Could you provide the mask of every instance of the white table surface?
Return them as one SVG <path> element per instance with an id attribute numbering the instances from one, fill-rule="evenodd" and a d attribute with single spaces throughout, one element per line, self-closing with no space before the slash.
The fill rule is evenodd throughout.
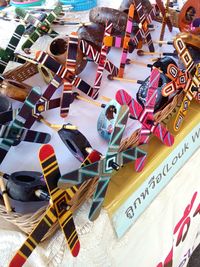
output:
<path id="1" fill-rule="evenodd" d="M 67 249 L 64 237 L 59 229 L 54 236 L 41 244 L 37 247 L 29 258 L 25 266 L 38 267 L 54 266 L 65 267 L 71 266 L 98 267 L 96 266 L 117 267 L 125 266 L 130 267 L 154 267 L 158 262 L 164 258 L 170 247 L 170 238 L 173 227 L 181 216 L 181 212 L 190 199 L 193 192 L 199 189 L 199 181 L 197 175 L 199 166 L 198 161 L 200 154 L 200 149 L 172 180 L 169 184 L 159 195 L 137 221 L 134 225 L 120 241 L 116 239 L 111 223 L 105 210 L 102 210 L 100 217 L 93 223 L 88 221 L 89 202 L 87 203 L 75 214 L 75 221 L 79 235 L 81 246 L 80 254 L 77 258 L 73 258 Z M 64 120 L 59 117 L 59 109 L 46 112 L 46 118 L 53 123 L 61 123 L 70 122 L 78 126 L 79 130 L 86 135 L 93 147 L 103 153 L 106 152 L 107 144 L 98 135 L 96 128 L 96 122 L 101 109 L 76 100 L 72 105 L 68 118 Z M 41 171 L 37 155 L 40 145 L 26 144 L 22 144 L 11 149 L 5 159 L 1 166 L 1 171 L 9 173 L 22 170 L 36 170 Z M 9 261 L 16 251 L 22 244 L 26 236 L 11 225 L 7 223 L 1 218 L 0 235 L 0 267 L 6 267 Z M 80 164 L 63 145 L 57 134 L 39 123 L 35 123 L 33 129 L 46 131 L 52 134 L 52 138 L 50 144 L 54 146 L 59 164 L 62 174 L 80 166 Z M 106 73 L 104 73 L 104 77 L 99 95 L 105 95 L 110 97 L 114 97 L 116 90 L 123 88 L 135 95 L 138 85 L 134 85 L 129 83 L 123 83 L 116 81 L 111 82 L 106 79 Z M 150 74 L 150 70 L 142 67 L 133 65 L 126 68 L 126 73 L 125 77 L 135 79 L 144 79 Z M 1 46 L 5 47 L 15 27 L 14 24 L 1 21 L 0 25 L 1 41 Z M 83 77 L 90 82 L 94 80 L 95 70 L 94 66 L 91 62 L 81 75 Z M 45 49 L 50 37 L 43 37 L 32 49 Z M 30 84 L 39 86 L 44 89 L 45 85 L 38 75 L 28 81 Z M 108 55 L 116 65 L 119 61 L 120 51 L 114 50 Z M 120 1 L 111 2 L 106 0 L 100 3 L 115 7 L 119 6 Z M 148 63 L 151 56 L 143 58 L 138 58 L 135 53 L 131 57 L 137 60 L 142 60 Z M 76 15 L 86 19 L 87 11 Z M 154 40 L 158 38 L 159 32 L 156 31 L 152 33 Z M 62 33 L 68 32 L 72 29 L 66 28 L 66 32 L 62 27 Z M 184 194 L 184 199 L 180 201 L 179 196 Z M 167 40 L 172 37 L 167 31 Z M 169 48 L 164 46 L 162 50 L 169 51 Z M 155 23 L 155 28 L 160 28 L 159 24 Z M 195 225 L 194 232 L 200 228 Z M 157 45 L 156 51 L 162 51 Z M 188 244 L 194 240 L 191 234 L 191 239 Z M 176 192 L 179 187 L 179 193 Z M 177 258 L 177 267 L 179 267 Z M 176 28 L 173 33 L 177 32 Z"/>

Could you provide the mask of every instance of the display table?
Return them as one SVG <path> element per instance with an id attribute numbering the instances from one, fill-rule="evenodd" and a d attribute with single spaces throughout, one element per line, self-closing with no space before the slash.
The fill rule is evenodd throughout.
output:
<path id="1" fill-rule="evenodd" d="M 200 200 L 200 182 L 198 176 L 200 150 L 198 150 L 168 184 L 141 215 L 122 238 L 117 239 L 107 212 L 104 208 L 99 218 L 94 222 L 88 221 L 88 214 L 90 203 L 85 203 L 75 214 L 75 221 L 81 244 L 81 249 L 77 258 L 73 258 L 67 249 L 65 238 L 59 229 L 53 236 L 42 243 L 36 248 L 24 266 L 40 267 L 68 267 L 72 266 L 97 267 L 119 267 L 124 266 L 129 267 L 171 267 L 165 264 L 173 258 L 173 267 L 185 267 L 191 253 L 200 241 L 199 233 L 200 219 L 200 211 L 198 211 Z M 98 137 L 96 130 L 96 123 L 100 109 L 83 102 L 75 101 L 68 117 L 64 122 L 59 116 L 58 110 L 46 113 L 46 117 L 52 122 L 61 123 L 70 122 L 78 126 L 79 130 L 85 134 L 94 148 L 105 154 L 107 143 Z M 8 173 L 23 170 L 36 170 L 41 171 L 37 157 L 39 145 L 27 145 L 21 144 L 9 152 L 0 169 Z M 14 226 L 6 222 L 1 217 L 0 232 L 0 267 L 8 266 L 9 261 L 27 237 Z M 32 128 L 52 133 L 51 143 L 55 148 L 61 172 L 65 173 L 79 167 L 80 163 L 66 149 L 53 131 L 38 123 Z M 107 80 L 105 74 L 100 94 L 114 98 L 116 90 L 123 88 L 135 95 L 138 86 L 129 83 L 111 82 Z M 139 66 L 132 65 L 126 68 L 126 78 L 144 79 L 150 74 L 150 70 Z M 3 37 L 3 45 L 11 38 L 6 32 L 9 26 L 10 35 L 15 26 L 4 21 L 0 25 L 0 30 Z M 91 62 L 80 76 L 91 82 L 94 78 L 95 70 Z M 39 86 L 44 90 L 45 84 L 38 75 L 29 80 L 30 84 Z M 114 49 L 108 57 L 118 65 L 120 52 Z M 45 36 L 33 49 L 44 49 L 50 39 Z M 156 51 L 170 51 L 167 46 L 161 49 L 157 46 Z M 128 126 L 132 131 L 139 126 L 132 123 Z M 154 39 L 158 39 L 159 31 L 152 33 Z M 144 57 L 143 61 L 147 62 L 152 57 Z M 155 28 L 160 30 L 160 25 L 155 22 Z M 198 130 L 195 138 L 199 140 L 200 134 Z M 166 39 L 172 36 L 167 32 Z M 133 54 L 136 60 L 142 59 Z M 64 32 L 66 33 L 73 29 L 69 28 Z M 173 36 L 179 30 L 174 29 Z M 112 6 L 118 7 L 116 2 Z M 107 7 L 107 1 L 103 1 Z M 86 18 L 86 12 L 82 18 Z M 60 32 L 64 33 L 62 27 Z"/>

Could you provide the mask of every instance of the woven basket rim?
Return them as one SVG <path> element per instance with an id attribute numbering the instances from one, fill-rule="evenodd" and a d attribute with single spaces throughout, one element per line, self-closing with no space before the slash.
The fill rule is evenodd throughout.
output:
<path id="1" fill-rule="evenodd" d="M 19 229 L 27 234 L 31 233 L 31 232 L 40 220 L 45 212 L 49 205 L 45 205 L 35 212 L 33 213 L 22 214 L 13 212 L 7 213 L 4 205 L 0 203 L 0 214 L 4 219 L 17 226 Z M 169 103 L 167 103 L 163 110 L 159 111 L 155 114 L 155 118 L 158 123 L 162 121 L 176 108 L 177 104 L 181 102 L 183 98 L 183 92 L 181 91 L 171 99 Z M 87 190 L 85 190 L 85 195 L 81 195 L 81 191 L 80 194 L 82 199 L 79 199 L 79 196 L 76 196 L 76 203 L 70 203 L 72 206 L 72 210 L 71 208 L 72 213 L 84 202 L 91 197 L 94 191 L 98 178 L 92 179 L 87 183 L 83 186 L 82 191 L 88 186 Z M 122 151 L 131 147 L 137 146 L 139 137 L 140 130 L 138 129 L 132 133 L 128 138 L 122 140 L 119 151 Z M 59 227 L 56 223 L 43 239 L 43 240 L 50 236 Z"/>

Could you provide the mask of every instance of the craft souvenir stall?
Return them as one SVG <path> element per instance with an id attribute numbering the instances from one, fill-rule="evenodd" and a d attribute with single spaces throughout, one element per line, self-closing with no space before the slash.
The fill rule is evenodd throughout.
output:
<path id="1" fill-rule="evenodd" d="M 33 223 L 38 206 L 47 206 L 47 201 L 20 202 L 11 200 L 11 205 L 16 211 L 7 214 L 2 202 L 0 210 L 1 216 L 0 237 L 0 266 L 26 266 L 60 266 L 98 266 L 115 267 L 119 266 L 178 267 L 186 266 L 192 252 L 200 242 L 199 228 L 200 224 L 200 197 L 198 173 L 200 150 L 200 128 L 198 110 L 198 102 L 192 101 L 188 113 L 182 113 L 184 121 L 177 119 L 175 124 L 168 122 L 175 119 L 175 114 L 182 104 L 183 98 L 177 98 L 175 108 L 172 104 L 167 108 L 164 125 L 162 111 L 157 116 L 157 122 L 152 116 L 152 106 L 155 106 L 153 90 L 162 72 L 155 68 L 151 69 L 153 62 L 151 58 L 174 55 L 173 45 L 151 43 L 150 36 L 154 40 L 166 40 L 172 42 L 172 37 L 180 33 L 178 28 L 171 29 L 165 15 L 165 35 L 161 34 L 161 24 L 155 21 L 148 23 L 154 25 L 155 30 L 149 32 L 145 27 L 145 34 L 148 44 L 143 44 L 138 54 L 129 37 L 129 27 L 126 28 L 127 42 L 134 52 L 127 55 L 135 63 L 124 66 L 123 61 L 127 53 L 120 48 L 112 48 L 108 55 L 110 62 L 121 67 L 118 75 L 112 75 L 116 71 L 111 64 L 104 65 L 109 45 L 121 46 L 122 40 L 109 37 L 109 23 L 107 27 L 102 56 L 96 76 L 97 67 L 94 61 L 94 50 L 86 56 L 80 54 L 81 62 L 78 69 L 84 69 L 73 83 L 75 92 L 79 93 L 71 104 L 68 100 L 75 66 L 73 53 L 63 69 L 59 69 L 61 58 L 57 57 L 48 65 L 44 52 L 37 53 L 34 59 L 36 50 L 50 51 L 49 44 L 55 45 L 50 36 L 45 35 L 39 38 L 33 45 L 23 36 L 15 52 L 22 61 L 27 57 L 40 64 L 40 73 L 33 76 L 24 82 L 34 87 L 32 98 L 29 97 L 14 123 L 19 125 L 24 122 L 24 108 L 27 112 L 30 101 L 35 101 L 36 105 L 32 102 L 35 114 L 41 115 L 41 106 L 45 110 L 39 120 L 34 123 L 29 131 L 13 133 L 9 128 L 2 128 L 1 135 L 4 139 L 4 145 L 8 145 L 5 140 L 11 140 L 14 134 L 14 142 L 20 142 L 17 146 L 13 143 L 1 165 L 1 171 L 4 178 L 8 178 L 5 173 L 11 174 L 16 172 L 27 171 L 43 172 L 47 179 L 53 174 L 59 176 L 58 186 L 63 189 L 67 183 L 74 186 L 67 190 L 67 196 L 61 194 L 52 182 L 49 186 L 51 208 L 40 230 L 39 236 L 49 228 L 52 234 L 34 248 L 37 243 L 32 236 L 24 243 L 27 237 L 17 226 L 30 230 L 27 224 Z M 87 146 L 107 157 L 101 158 L 102 164 L 106 164 L 106 174 L 111 176 L 114 168 L 116 174 L 111 178 L 102 210 L 98 209 L 92 202 L 92 198 L 82 201 L 80 194 L 77 198 L 82 206 L 70 202 L 77 189 L 71 182 L 69 173 L 77 169 L 89 154 L 77 147 L 84 140 Z M 41 70 L 45 78 L 53 78 L 53 86 L 57 88 L 62 77 L 65 90 L 63 95 L 66 105 L 59 107 L 63 88 L 57 89 L 53 96 L 54 101 L 36 103 L 40 97 L 40 88 L 43 94 L 48 86 L 42 77 Z M 172 65 L 171 75 L 164 92 L 168 95 L 188 80 L 189 74 L 199 78 L 198 73 L 186 74 Z M 149 106 L 144 104 L 143 108 L 149 116 L 146 117 L 140 113 L 140 105 L 133 102 L 126 92 L 136 99 L 136 94 L 141 85 L 150 75 L 150 91 L 143 98 L 149 96 Z M 119 139 L 127 140 L 134 131 L 133 139 L 137 144 L 138 129 L 142 127 L 143 131 L 142 140 L 138 144 L 147 143 L 134 149 L 127 150 L 127 142 L 121 143 L 121 159 L 109 160 L 116 155 L 111 153 Z M 77 229 L 66 239 L 58 223 L 55 231 L 52 230 L 50 219 L 60 222 L 59 207 L 63 212 L 63 204 L 65 212 L 69 212 L 68 205 L 73 206 L 68 215 L 70 226 L 67 222 L 68 229 Z M 5 49 L 19 22 L 2 20 L 0 25 L 1 39 L 1 46 Z M 76 30 L 78 26 L 67 26 L 53 25 L 52 35 L 58 33 L 63 36 Z M 88 22 L 88 11 L 68 15 L 77 21 Z M 93 178 L 82 189 L 82 198 L 89 198 L 88 188 L 96 186 Z M 107 111 L 106 116 L 113 120 L 113 115 L 118 114 L 118 125 L 105 125 L 105 114 L 103 110 Z M 74 126 L 88 139 L 87 143 L 80 133 L 74 140 L 70 134 Z M 119 7 L 121 2 L 109 3 L 101 1 L 98 5 L 115 8 Z M 76 35 L 72 34 L 68 45 L 72 46 L 77 42 Z M 12 100 L 12 109 L 21 107 L 22 103 Z M 153 52 L 155 46 L 155 51 L 164 54 L 143 55 L 145 50 Z M 108 102 L 116 97 L 119 103 L 128 105 L 121 108 L 119 104 Z M 109 143 L 110 131 L 115 133 L 117 128 L 117 135 Z M 10 62 L 6 69 L 12 69 L 17 63 Z M 107 139 L 102 138 L 97 130 L 97 123 L 100 130 Z M 129 107 L 132 117 L 136 117 L 138 121 L 128 118 Z M 92 90 L 93 99 L 82 93 L 81 89 L 89 95 Z M 42 194 L 43 200 L 49 200 L 49 194 Z M 87 43 L 82 42 L 82 49 L 88 50 Z M 47 65 L 53 67 L 54 72 L 48 72 Z M 27 211 L 32 213 L 34 218 L 26 217 Z M 95 152 L 96 161 L 100 160 L 100 154 Z M 121 161 L 129 164 L 121 169 Z M 22 174 L 20 182 L 24 182 L 26 174 Z M 134 10 L 129 8 L 129 20 Z M 193 89 L 197 91 L 196 87 L 197 80 L 192 80 L 195 85 Z M 95 161 L 90 156 L 87 164 Z M 58 196 L 62 201 L 57 205 L 56 200 Z M 87 171 L 92 171 L 94 177 L 96 173 L 95 168 Z M 45 207 L 41 212 L 40 216 L 45 215 Z M 149 139 L 149 131 L 155 135 Z M 37 143 L 48 143 L 52 146 L 42 145 Z M 173 127 L 182 128 L 174 132 Z M 100 94 L 94 101 L 94 94 Z M 72 71 L 69 73 L 64 71 L 68 68 Z M 137 104 L 136 110 L 130 108 Z M 98 19 L 94 12 L 93 19 Z M 36 194 L 42 195 L 40 189 Z M 128 121 L 125 130 L 123 125 Z M 133 41 L 141 41 L 139 37 Z M 81 82 L 86 83 L 81 88 Z M 169 58 L 168 64 L 173 63 Z M 143 169 L 140 173 L 135 170 Z M 13 195 L 17 192 L 8 192 Z M 22 18 L 24 13 L 20 10 Z M 57 72 L 57 77 L 52 74 Z M 86 34 L 80 31 L 80 35 Z M 90 89 L 94 85 L 95 90 Z M 21 252 L 17 253 L 21 246 Z M 110 71 L 111 76 L 107 77 Z M 31 71 L 35 71 L 33 66 Z M 99 216 L 95 219 L 99 211 Z"/>

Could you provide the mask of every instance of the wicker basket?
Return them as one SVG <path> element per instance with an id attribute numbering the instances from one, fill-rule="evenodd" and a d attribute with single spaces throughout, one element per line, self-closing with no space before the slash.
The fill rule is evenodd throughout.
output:
<path id="1" fill-rule="evenodd" d="M 27 234 L 30 234 L 35 227 L 42 218 L 48 206 L 48 205 L 42 207 L 37 211 L 35 213 L 31 213 L 23 215 L 19 213 L 13 212 L 7 213 L 7 212 L 4 205 L 2 200 L 0 203 L 0 214 L 3 218 L 16 226 L 22 231 Z M 79 188 L 79 189 L 74 196 L 68 203 L 71 205 L 71 209 L 72 213 L 76 211 L 83 203 L 91 197 L 96 187 L 97 182 L 97 178 L 88 181 L 82 184 Z M 50 236 L 56 231 L 59 226 L 57 221 L 50 229 L 46 234 L 42 240 L 43 241 L 44 240 Z"/>
<path id="2" fill-rule="evenodd" d="M 15 80 L 19 82 L 22 82 L 29 78 L 38 73 L 38 70 L 37 65 L 27 62 L 22 65 L 8 71 L 3 74 L 4 78 L 9 79 Z"/>
<path id="3" fill-rule="evenodd" d="M 3 203 L 0 206 L 0 215 L 6 220 L 12 223 L 20 228 L 24 232 L 29 235 L 38 223 L 46 210 L 47 206 L 40 208 L 37 212 L 29 214 L 23 215 L 15 212 L 7 213 Z M 82 184 L 79 189 L 74 196 L 69 202 L 71 206 L 71 211 L 74 212 L 87 200 L 91 197 L 95 189 L 98 178 L 94 178 Z M 171 102 L 166 105 L 163 110 L 159 111 L 155 114 L 155 117 L 158 122 L 168 120 L 176 113 L 177 108 L 180 104 L 183 98 L 183 91 L 174 97 Z M 128 138 L 124 139 L 121 143 L 120 148 L 120 152 L 131 147 L 137 146 L 139 137 L 139 130 L 137 130 Z M 43 240 L 52 235 L 58 227 L 58 223 L 56 223 L 48 232 L 43 239 Z"/>

